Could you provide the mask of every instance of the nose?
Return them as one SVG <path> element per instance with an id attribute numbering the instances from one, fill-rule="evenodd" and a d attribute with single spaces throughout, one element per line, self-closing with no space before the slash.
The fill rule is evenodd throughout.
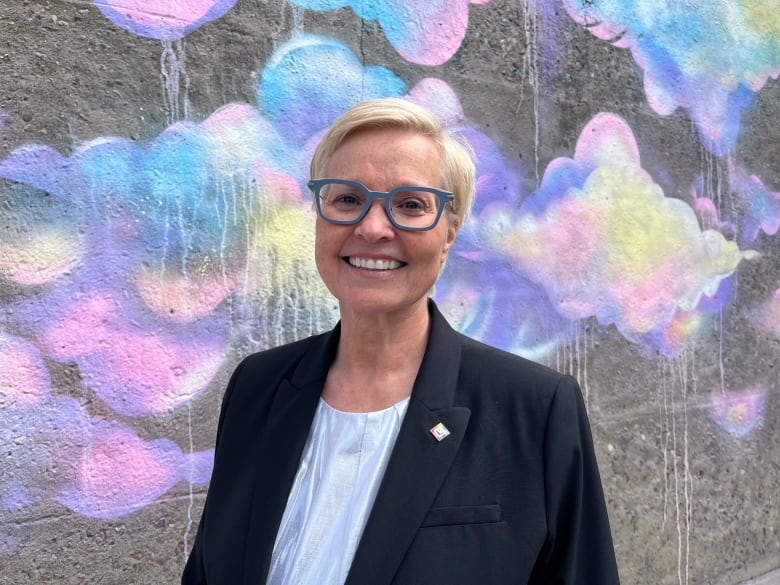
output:
<path id="1" fill-rule="evenodd" d="M 395 233 L 395 229 L 388 216 L 385 206 L 385 202 L 381 199 L 372 199 L 368 212 L 356 226 L 356 233 L 369 241 L 375 241 L 392 237 Z"/>

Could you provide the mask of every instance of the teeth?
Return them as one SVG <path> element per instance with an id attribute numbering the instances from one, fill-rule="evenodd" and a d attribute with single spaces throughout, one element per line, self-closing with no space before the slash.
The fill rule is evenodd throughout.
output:
<path id="1" fill-rule="evenodd" d="M 350 257 L 348 260 L 351 265 L 360 268 L 372 270 L 391 270 L 399 268 L 403 263 L 394 260 L 372 259 Z"/>

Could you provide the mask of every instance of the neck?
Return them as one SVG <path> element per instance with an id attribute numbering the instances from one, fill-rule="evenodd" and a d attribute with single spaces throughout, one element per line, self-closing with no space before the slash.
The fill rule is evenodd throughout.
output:
<path id="1" fill-rule="evenodd" d="M 430 322 L 426 301 L 400 314 L 358 315 L 342 309 L 341 334 L 336 358 L 330 368 L 322 396 L 333 407 L 346 412 L 369 412 L 387 408 L 410 395 L 427 345 Z"/>

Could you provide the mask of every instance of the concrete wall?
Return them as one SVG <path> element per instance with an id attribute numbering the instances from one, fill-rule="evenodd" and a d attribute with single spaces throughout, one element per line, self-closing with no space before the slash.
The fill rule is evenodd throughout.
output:
<path id="1" fill-rule="evenodd" d="M 777 160 L 780 116 L 780 14 L 775 3 L 722 0 L 708 3 L 586 0 L 400 0 L 369 3 L 332 0 L 13 0 L 0 9 L 0 583 L 175 583 L 192 541 L 208 480 L 220 399 L 228 374 L 243 354 L 331 327 L 337 313 L 312 268 L 312 215 L 305 190 L 308 157 L 321 132 L 335 116 L 363 97 L 407 96 L 434 109 L 446 123 L 472 141 L 479 163 L 478 203 L 437 288 L 437 299 L 454 324 L 468 334 L 579 376 L 588 405 L 625 584 L 733 584 L 762 575 L 767 583 L 780 565 L 780 246 L 780 165 Z"/>

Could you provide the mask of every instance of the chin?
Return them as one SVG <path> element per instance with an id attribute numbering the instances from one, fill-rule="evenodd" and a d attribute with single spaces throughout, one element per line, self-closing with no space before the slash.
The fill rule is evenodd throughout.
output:
<path id="1" fill-rule="evenodd" d="M 420 304 L 427 305 L 427 295 L 417 299 L 408 299 L 390 298 L 386 296 L 372 295 L 368 296 L 354 297 L 340 299 L 339 304 L 341 312 L 366 313 L 374 315 L 389 314 L 413 308 Z"/>

